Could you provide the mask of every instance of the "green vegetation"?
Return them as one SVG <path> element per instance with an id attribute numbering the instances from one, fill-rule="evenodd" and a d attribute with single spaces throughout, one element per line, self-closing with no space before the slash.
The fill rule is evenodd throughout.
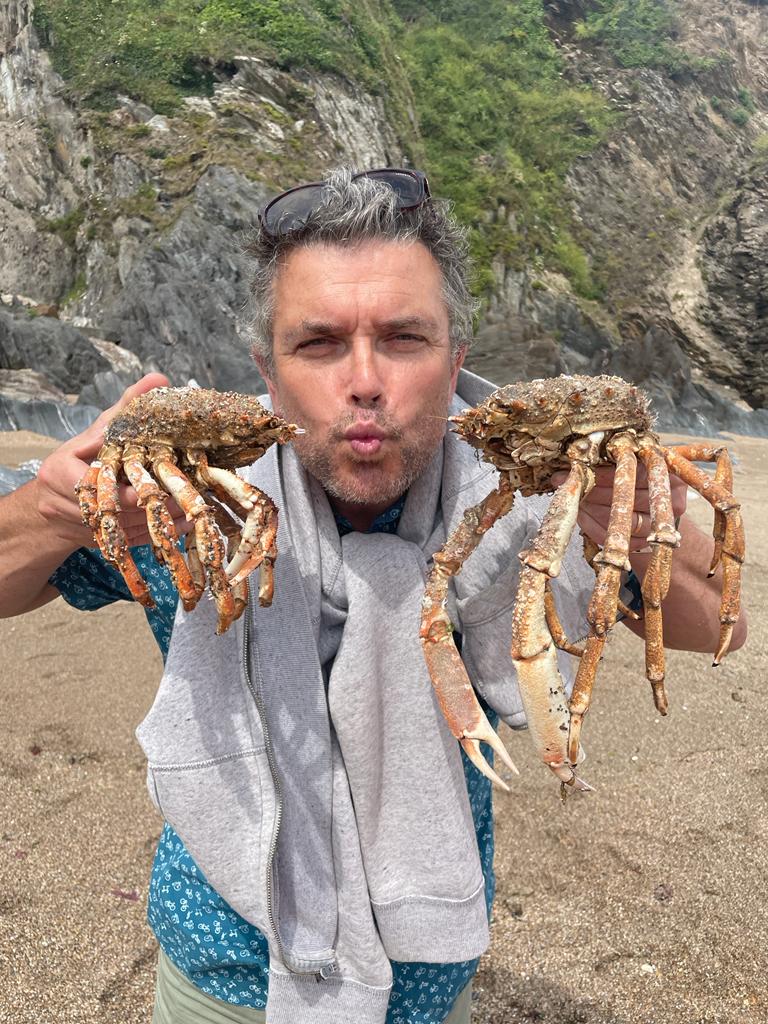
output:
<path id="1" fill-rule="evenodd" d="M 110 109 L 121 92 L 145 102 L 161 113 L 174 113 L 183 95 L 211 93 L 214 67 L 244 53 L 260 55 L 286 68 L 311 67 L 342 73 L 372 88 L 380 86 L 386 34 L 366 0 L 156 0 L 37 0 L 35 23 L 52 51 L 55 66 L 83 101 L 98 108 Z"/>
<path id="2" fill-rule="evenodd" d="M 450 198 L 460 219 L 469 226 L 472 250 L 479 273 L 474 287 L 482 295 L 495 283 L 491 264 L 561 270 L 581 297 L 596 298 L 602 294 L 566 200 L 565 178 L 573 162 L 604 140 L 619 118 L 595 90 L 568 84 L 561 57 L 547 29 L 545 0 L 86 0 L 36 0 L 35 20 L 57 68 L 90 118 L 97 144 L 103 152 L 126 151 L 162 176 L 163 190 L 183 201 L 207 163 L 222 158 L 246 174 L 274 183 L 314 174 L 312 124 L 295 134 L 292 124 L 305 118 L 306 95 L 299 81 L 285 113 L 262 98 L 262 106 L 233 102 L 214 119 L 192 113 L 182 106 L 184 94 L 211 95 L 214 80 L 232 73 L 234 57 L 248 53 L 284 69 L 308 68 L 334 72 L 382 97 L 406 155 L 429 173 L 437 194 Z M 716 62 L 690 57 L 677 42 L 679 0 L 593 0 L 575 31 L 625 67 L 651 66 L 672 74 L 697 72 Z M 168 116 L 178 115 L 180 130 L 157 144 L 146 125 L 120 126 L 107 115 L 123 93 Z M 284 127 L 285 137 L 282 152 L 254 152 L 249 124 L 265 116 Z M 147 185 L 121 203 L 121 212 L 150 219 L 158 226 L 174 214 L 156 208 L 154 187 Z M 735 124 L 745 124 L 756 107 L 750 93 L 744 90 L 728 104 L 713 97 L 712 106 Z M 84 214 L 45 225 L 73 243 Z M 98 231 L 108 220 L 95 207 L 87 212 L 85 233 Z"/>
<path id="3" fill-rule="evenodd" d="M 541 0 L 428 0 L 416 6 L 411 0 L 397 0 L 395 8 L 411 24 L 403 45 L 427 156 L 426 166 L 441 194 L 450 197 L 461 220 L 471 226 L 471 243 L 476 266 L 482 269 L 475 286 L 480 293 L 492 284 L 491 259 L 501 256 L 507 264 L 520 267 L 529 262 L 552 265 L 566 274 L 580 293 L 591 298 L 599 294 L 599 285 L 592 279 L 587 258 L 577 242 L 564 194 L 564 177 L 573 160 L 592 149 L 604 136 L 615 119 L 597 93 L 567 85 L 560 76 L 562 62 L 545 26 Z"/>
<path id="4" fill-rule="evenodd" d="M 594 8 L 585 19 L 577 24 L 577 36 L 584 40 L 592 40 L 606 47 L 622 67 L 647 67 L 660 69 L 672 74 L 707 70 L 717 63 L 717 58 L 702 59 L 687 53 L 676 41 L 679 19 L 679 0 L 594 0 Z"/>
<path id="5" fill-rule="evenodd" d="M 61 217 L 42 221 L 43 229 L 60 236 L 65 243 L 71 247 L 74 247 L 78 231 L 85 219 L 85 211 L 83 207 L 77 207 Z"/>
<path id="6" fill-rule="evenodd" d="M 712 109 L 737 126 L 742 127 L 748 123 L 755 110 L 755 106 L 748 91 L 743 89 L 738 92 L 741 103 L 734 105 L 716 96 L 711 97 L 710 102 Z"/>
<path id="7" fill-rule="evenodd" d="M 87 283 L 85 272 L 81 270 L 77 274 L 71 286 L 62 297 L 59 305 L 64 306 L 71 302 L 75 301 L 85 294 Z"/>

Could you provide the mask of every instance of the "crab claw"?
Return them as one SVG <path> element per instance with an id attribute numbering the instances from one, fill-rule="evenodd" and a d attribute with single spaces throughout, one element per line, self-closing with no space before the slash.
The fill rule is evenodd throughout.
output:
<path id="1" fill-rule="evenodd" d="M 427 664 L 439 704 L 451 732 L 459 741 L 467 756 L 479 771 L 500 788 L 508 792 L 509 787 L 489 764 L 480 749 L 480 742 L 487 743 L 511 771 L 519 776 L 519 772 L 501 740 L 490 724 L 478 701 L 464 665 L 453 641 L 452 634 L 449 629 L 439 637 L 437 628 L 422 631 L 422 640 Z M 434 626 L 440 621 L 438 615 Z"/>

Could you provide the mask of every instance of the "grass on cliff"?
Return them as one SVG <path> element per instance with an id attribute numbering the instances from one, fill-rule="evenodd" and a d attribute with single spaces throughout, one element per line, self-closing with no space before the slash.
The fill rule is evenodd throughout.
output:
<path id="1" fill-rule="evenodd" d="M 36 0 L 35 24 L 52 53 L 55 67 L 83 102 L 97 108 L 112 108 L 119 93 L 144 101 L 159 113 L 174 113 L 184 94 L 204 94 L 211 91 L 216 65 L 224 65 L 238 54 L 261 55 L 287 69 L 305 67 L 342 73 L 374 90 L 380 86 L 386 36 L 367 3 L 359 0 L 119 0 Z"/>
<path id="2" fill-rule="evenodd" d="M 427 166 L 439 193 L 452 199 L 460 219 L 471 226 L 472 252 L 479 271 L 476 287 L 481 294 L 495 284 L 490 263 L 500 259 L 508 266 L 554 266 L 569 278 L 576 291 L 586 297 L 598 297 L 601 285 L 593 279 L 587 257 L 579 244 L 565 196 L 565 176 L 574 159 L 592 150 L 616 120 L 604 101 L 595 91 L 571 86 L 561 78 L 562 60 L 547 31 L 541 0 L 396 0 L 395 7 L 409 28 L 403 46 L 427 156 Z"/>
<path id="3" fill-rule="evenodd" d="M 544 0 L 119 0 L 37 0 L 35 18 L 58 69 L 83 104 L 109 110 L 122 92 L 162 113 L 174 113 L 184 93 L 205 94 L 237 54 L 260 55 L 286 69 L 311 68 L 335 72 L 385 97 L 392 122 L 410 156 L 430 174 L 437 193 L 451 199 L 461 220 L 470 227 L 478 293 L 488 292 L 497 280 L 491 266 L 554 268 L 563 272 L 581 296 L 599 298 L 602 286 L 594 278 L 566 199 L 565 177 L 572 163 L 604 139 L 617 118 L 596 90 L 570 85 L 546 24 Z M 672 0 L 594 0 L 577 31 L 585 38 L 596 40 L 623 64 L 680 68 L 687 59 L 675 41 L 677 4 Z M 418 132 L 412 128 L 411 103 L 415 108 Z M 284 157 L 289 177 L 291 153 Z"/>
<path id="4" fill-rule="evenodd" d="M 680 3 L 676 0 L 593 0 L 591 11 L 575 25 L 577 38 L 599 42 L 624 68 L 649 67 L 675 74 L 708 70 L 717 63 L 718 57 L 702 58 L 689 54 L 677 41 L 680 25 Z"/>

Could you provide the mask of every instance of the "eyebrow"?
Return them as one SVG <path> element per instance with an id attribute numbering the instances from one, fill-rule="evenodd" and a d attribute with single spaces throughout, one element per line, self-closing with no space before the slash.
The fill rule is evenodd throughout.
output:
<path id="1" fill-rule="evenodd" d="M 414 329 L 434 333 L 438 331 L 439 327 L 438 322 L 431 317 L 414 316 L 397 317 L 375 322 L 375 328 L 382 333 Z M 285 341 L 291 344 L 309 336 L 331 336 L 344 333 L 340 325 L 329 321 L 319 321 L 303 320 L 297 327 L 289 329 L 284 335 Z"/>

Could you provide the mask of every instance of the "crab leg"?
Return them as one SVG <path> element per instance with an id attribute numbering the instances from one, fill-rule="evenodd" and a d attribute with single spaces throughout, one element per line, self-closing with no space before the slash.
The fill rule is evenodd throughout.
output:
<path id="1" fill-rule="evenodd" d="M 665 657 L 663 639 L 663 623 L 661 605 L 669 590 L 673 551 L 680 545 L 680 535 L 676 529 L 672 505 L 669 474 L 663 452 L 652 438 L 640 438 L 638 454 L 646 469 L 648 481 L 650 513 L 653 530 L 647 539 L 653 551 L 650 563 L 644 575 L 642 586 L 644 616 L 646 676 L 651 685 L 655 707 L 662 716 L 667 714 L 668 702 L 664 686 L 665 672 Z"/>
<path id="2" fill-rule="evenodd" d="M 548 579 L 557 575 L 571 535 L 575 526 L 581 499 L 594 486 L 594 472 L 585 462 L 573 460 L 568 478 L 557 490 L 530 548 L 519 555 L 522 565 L 518 596 L 513 615 L 511 655 L 516 668 L 520 691 L 534 745 L 542 759 L 563 784 L 581 790 L 590 790 L 590 786 L 574 773 L 578 757 L 568 758 L 568 740 L 570 719 L 567 696 L 557 662 L 556 647 L 546 619 L 545 593 Z M 600 442 L 596 434 L 590 444 L 597 448 Z"/>
<path id="3" fill-rule="evenodd" d="M 93 530 L 98 542 L 98 535 L 99 513 L 97 495 L 98 478 L 103 463 L 98 459 L 91 463 L 83 476 L 75 486 L 75 492 L 77 496 L 83 523 Z"/>
<path id="4" fill-rule="evenodd" d="M 715 507 L 714 512 L 714 525 L 713 529 L 714 547 L 713 556 L 708 574 L 708 578 L 714 574 L 722 559 L 722 551 L 725 534 L 726 522 L 726 515 Z M 714 481 L 731 493 L 733 492 L 733 473 L 729 453 L 724 447 L 717 452 L 716 467 Z"/>
<path id="5" fill-rule="evenodd" d="M 201 562 L 205 569 L 219 615 L 217 634 L 225 632 L 234 620 L 235 602 L 223 568 L 225 545 L 221 531 L 216 523 L 213 511 L 186 476 L 173 460 L 173 451 L 165 446 L 156 446 L 149 454 L 156 476 L 186 515 L 187 519 L 194 522 L 196 548 Z"/>
<path id="6" fill-rule="evenodd" d="M 597 576 L 598 570 L 598 566 L 595 565 L 595 556 L 599 554 L 601 549 L 600 546 L 593 541 L 587 535 L 583 535 L 583 548 L 584 558 Z M 624 617 L 634 620 L 639 620 L 641 616 L 619 600 L 617 603 L 617 612 L 621 613 Z"/>
<path id="7" fill-rule="evenodd" d="M 478 769 L 500 788 L 508 791 L 509 787 L 488 764 L 480 749 L 480 741 L 488 743 L 508 767 L 517 774 L 517 770 L 503 744 L 489 723 L 479 703 L 453 639 L 453 628 L 446 611 L 446 601 L 449 583 L 489 529 L 513 507 L 514 491 L 507 474 L 503 472 L 497 488 L 476 506 L 465 511 L 463 519 L 441 550 L 435 553 L 422 604 L 422 618 L 420 635 L 427 665 L 441 710 L 453 735 L 458 739 L 467 756 Z"/>
<path id="8" fill-rule="evenodd" d="M 109 557 L 102 539 L 100 529 L 101 515 L 98 505 L 98 482 L 103 464 L 99 458 L 89 465 L 88 469 L 81 479 L 75 486 L 75 492 L 77 496 L 82 520 L 93 532 L 95 541 L 104 557 L 109 561 Z"/>
<path id="9" fill-rule="evenodd" d="M 730 465 L 718 475 L 722 458 L 730 460 L 725 449 L 717 449 L 698 444 L 692 444 L 663 450 L 669 468 L 706 499 L 725 519 L 720 551 L 717 550 L 718 528 L 717 519 L 715 525 L 715 554 L 723 564 L 723 577 L 720 608 L 720 635 L 713 662 L 716 667 L 729 649 L 734 624 L 739 618 L 741 566 L 744 560 L 745 538 L 739 503 L 721 481 L 732 473 Z M 718 462 L 718 467 L 714 479 L 691 463 L 697 461 Z M 714 555 L 709 575 L 713 574 L 716 563 Z"/>
<path id="10" fill-rule="evenodd" d="M 236 555 L 229 563 L 226 572 L 232 585 L 236 585 L 246 578 L 255 568 L 260 567 L 259 602 L 261 606 L 270 606 L 273 594 L 273 565 L 277 555 L 276 541 L 277 529 L 277 508 L 269 497 L 257 488 L 228 470 L 204 464 L 197 465 L 199 474 L 217 494 L 222 492 L 248 511 Z"/>
<path id="11" fill-rule="evenodd" d="M 131 555 L 126 537 L 118 518 L 120 509 L 117 480 L 120 466 L 120 450 L 113 446 L 105 445 L 99 453 L 100 468 L 97 481 L 98 526 L 96 536 L 101 550 L 105 558 L 114 564 L 122 574 L 133 597 L 146 608 L 154 608 L 155 604 L 147 586 L 140 574 Z"/>
<path id="12" fill-rule="evenodd" d="M 570 733 L 568 743 L 568 756 L 571 763 L 575 763 L 578 754 L 581 725 L 589 706 L 596 672 L 609 629 L 614 625 L 616 620 L 622 571 L 630 570 L 629 556 L 636 474 L 635 438 L 630 433 L 616 434 L 608 443 L 607 448 L 616 465 L 607 533 L 603 548 L 592 561 L 599 566 L 596 584 L 589 607 L 587 616 L 591 629 L 579 667 L 570 700 Z"/>
<path id="13" fill-rule="evenodd" d="M 576 657 L 582 657 L 584 649 L 570 643 L 560 620 L 555 603 L 551 585 L 551 580 L 547 579 L 545 585 L 544 600 L 546 623 L 556 647 Z"/>
<path id="14" fill-rule="evenodd" d="M 228 508 L 216 499 L 210 497 L 216 521 L 227 540 L 227 557 L 230 562 L 236 553 L 241 540 L 240 527 L 231 514 Z M 246 608 L 249 595 L 249 584 L 247 578 L 235 584 L 230 583 L 235 603 L 234 622 L 238 619 Z"/>
<path id="15" fill-rule="evenodd" d="M 154 550 L 158 559 L 167 565 L 174 585 L 179 593 L 186 611 L 191 611 L 197 603 L 204 589 L 196 584 L 178 547 L 178 536 L 171 516 L 166 504 L 167 496 L 145 468 L 146 450 L 138 446 L 128 446 L 124 454 L 124 469 L 127 477 L 138 495 L 138 505 L 146 509 L 147 523 Z"/>

